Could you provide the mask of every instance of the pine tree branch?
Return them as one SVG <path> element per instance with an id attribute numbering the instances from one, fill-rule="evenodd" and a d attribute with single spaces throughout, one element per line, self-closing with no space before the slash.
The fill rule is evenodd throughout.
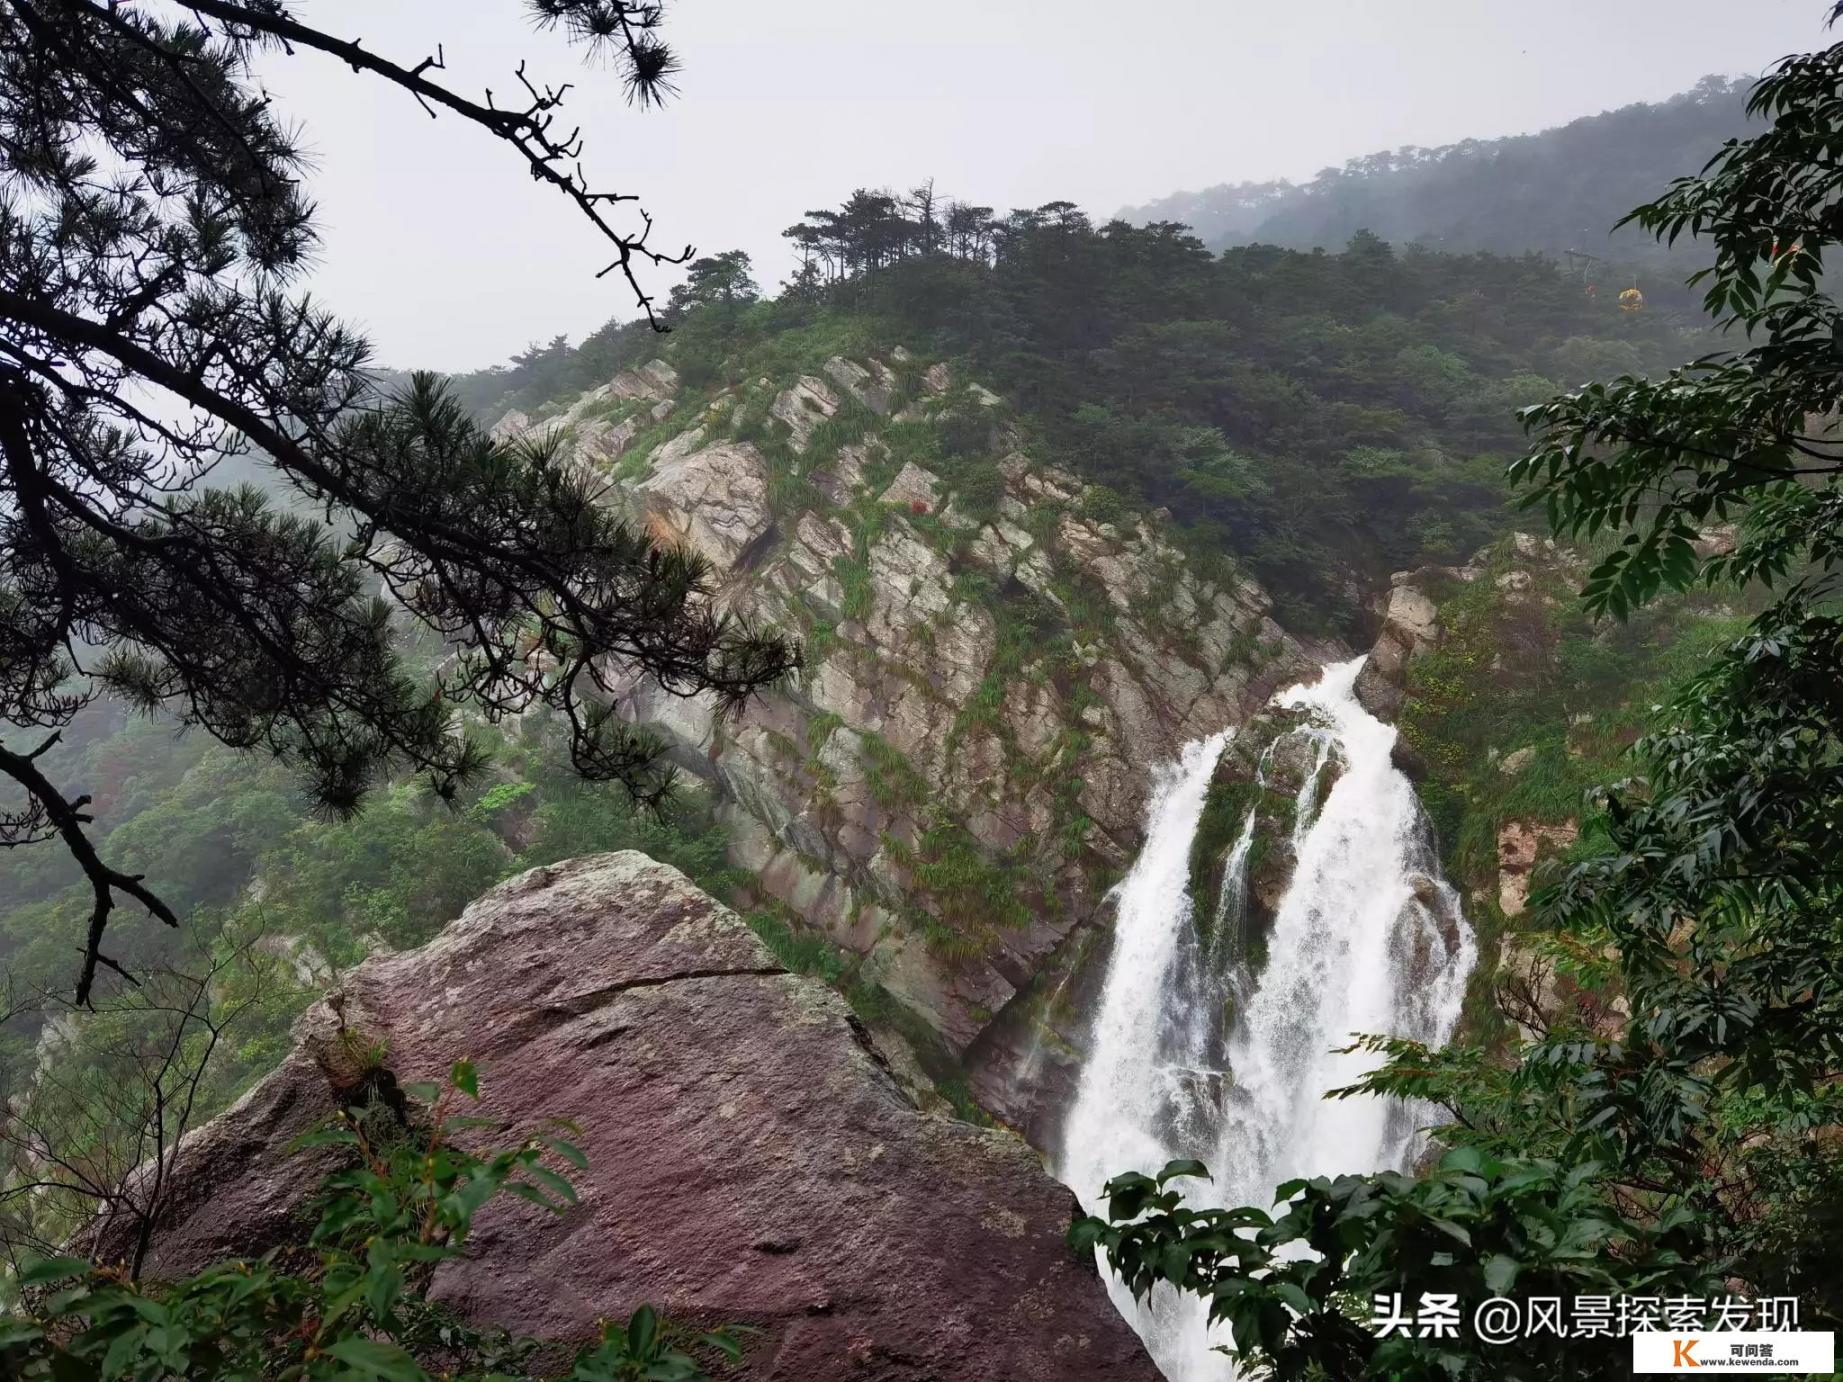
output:
<path id="1" fill-rule="evenodd" d="M 142 875 L 128 875 L 105 865 L 82 827 L 92 821 L 82 808 L 90 802 L 87 795 L 68 800 L 45 776 L 35 762 L 58 738 L 54 734 L 30 753 L 16 753 L 0 745 L 0 772 L 22 786 L 36 801 L 91 884 L 94 900 L 84 947 L 84 958 L 76 993 L 77 1005 L 89 1007 L 96 970 L 100 963 L 121 972 L 120 966 L 102 955 L 101 942 L 118 892 L 135 900 L 166 925 L 176 928 L 180 922 L 168 906 L 142 883 Z"/>
<path id="2" fill-rule="evenodd" d="M 260 11 L 225 0 L 193 0 L 187 6 L 197 14 L 336 57 L 356 71 L 369 72 L 401 86 L 423 102 L 447 109 L 512 145 L 522 155 L 533 178 L 561 191 L 615 248 L 617 258 L 597 274 L 599 278 L 619 269 L 655 330 L 666 330 L 653 309 L 654 298 L 645 291 L 634 270 L 640 258 L 660 267 L 686 263 L 695 252 L 689 244 L 678 254 L 666 254 L 648 247 L 652 219 L 642 210 L 643 230 L 635 236 L 615 229 L 602 214 L 602 205 L 636 200 L 635 194 L 591 191 L 574 161 L 581 150 L 577 135 L 558 142 L 549 133 L 552 116 L 569 87 L 539 91 L 527 80 L 522 62 L 515 75 L 532 99 L 523 110 L 494 106 L 489 88 L 486 105 L 469 100 L 425 75 L 443 66 L 439 57 L 428 57 L 414 67 L 406 67 L 365 50 L 360 42 L 336 38 L 277 12 Z M 630 53 L 636 44 L 629 34 Z"/>
<path id="3" fill-rule="evenodd" d="M 232 427 L 270 453 L 280 468 L 434 559 L 466 568 L 487 557 L 543 587 L 557 602 L 556 619 L 580 637 L 607 630 L 607 617 L 572 591 L 555 565 L 545 557 L 495 543 L 476 530 L 455 527 L 423 509 L 407 506 L 404 495 L 372 496 L 311 454 L 302 442 L 238 399 L 210 386 L 194 372 L 184 370 L 107 325 L 64 311 L 46 302 L 0 288 L 0 319 L 10 319 L 113 358 L 137 374 Z M 681 680 L 731 699 L 775 679 L 793 665 L 790 656 L 776 670 L 734 678 L 704 669 L 692 659 L 662 669 L 665 681 Z M 631 649 L 616 647 L 599 650 L 657 655 L 666 650 L 655 644 L 635 644 Z"/>

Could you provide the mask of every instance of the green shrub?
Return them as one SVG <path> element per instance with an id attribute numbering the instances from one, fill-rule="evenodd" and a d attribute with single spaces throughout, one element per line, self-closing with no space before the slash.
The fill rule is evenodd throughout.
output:
<path id="1" fill-rule="evenodd" d="M 412 1088 L 403 1092 L 432 1106 L 424 1132 L 379 1103 L 342 1112 L 296 1145 L 345 1149 L 354 1164 L 324 1181 L 325 1207 L 307 1242 L 317 1261 L 299 1274 L 283 1270 L 281 1256 L 225 1261 L 173 1284 L 135 1280 L 80 1258 L 53 1258 L 30 1264 L 18 1275 L 31 1307 L 0 1316 L 0 1374 L 27 1382 L 63 1382 L 67 1379 L 272 1378 L 295 1382 L 432 1382 L 424 1363 L 439 1354 L 442 1377 L 481 1377 L 501 1376 L 532 1357 L 536 1344 L 469 1328 L 421 1294 L 436 1264 L 459 1256 L 478 1212 L 501 1193 L 511 1193 L 556 1213 L 576 1202 L 576 1192 L 557 1164 L 579 1170 L 587 1164 L 582 1152 L 560 1135 L 536 1134 L 513 1150 L 475 1154 L 460 1147 L 456 1135 L 478 1121 L 448 1117 L 456 1097 L 477 1098 L 477 1078 L 470 1063 L 456 1063 L 446 1088 Z M 622 1323 L 604 1323 L 600 1340 L 577 1353 L 569 1382 L 698 1382 L 708 1376 L 648 1305 Z M 692 1348 L 734 1362 L 742 1356 L 736 1332 L 717 1330 L 697 1336 Z"/>

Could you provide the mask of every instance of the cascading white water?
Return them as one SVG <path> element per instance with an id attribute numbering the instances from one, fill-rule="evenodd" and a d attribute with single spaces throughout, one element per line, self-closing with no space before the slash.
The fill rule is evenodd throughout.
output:
<path id="1" fill-rule="evenodd" d="M 1147 810 L 1146 841 L 1131 870 L 1115 890 L 1117 918 L 1108 975 L 1074 1105 L 1065 1122 L 1059 1175 L 1091 1212 L 1100 1211 L 1104 1181 L 1125 1170 L 1163 1167 L 1179 1139 L 1206 1137 L 1215 1123 L 1207 1094 L 1199 1098 L 1197 1072 L 1208 1053 L 1197 1050 L 1203 1001 L 1171 1001 L 1177 974 L 1195 975 L 1184 953 L 1196 947 L 1188 885 L 1190 852 L 1215 765 L 1232 734 L 1224 732 L 1186 746 L 1178 764 L 1156 770 Z M 1168 1377 L 1188 1379 L 1209 1373 L 1172 1371 L 1171 1364 L 1195 1339 L 1201 1346 L 1206 1324 L 1198 1302 L 1165 1296 L 1141 1307 L 1115 1278 L 1109 1288 L 1119 1309 L 1136 1327 Z"/>
<path id="2" fill-rule="evenodd" d="M 1388 1033 L 1443 1043 L 1454 1027 L 1476 950 L 1452 889 L 1440 878 L 1427 826 L 1411 784 L 1391 763 L 1396 731 L 1364 711 L 1353 693 L 1362 658 L 1328 667 L 1320 681 L 1283 692 L 1274 703 L 1306 712 L 1315 759 L 1299 790 L 1293 837 L 1295 868 L 1267 936 L 1266 963 L 1253 976 L 1219 939 L 1239 934 L 1255 820 L 1252 811 L 1225 864 L 1213 946 L 1200 939 L 1188 890 L 1190 853 L 1214 767 L 1231 735 L 1225 732 L 1187 746 L 1178 763 L 1157 773 L 1148 805 L 1145 845 L 1117 892 L 1114 946 L 1075 1101 L 1066 1116 L 1057 1172 L 1091 1212 L 1104 1212 L 1101 1185 L 1127 1169 L 1152 1173 L 1177 1156 L 1201 1159 L 1215 1175 L 1210 1183 L 1185 1182 L 1198 1205 L 1268 1204 L 1274 1185 L 1295 1176 L 1404 1167 L 1415 1149 L 1415 1110 L 1376 1099 L 1324 1100 L 1323 1093 L 1361 1076 L 1375 1058 L 1333 1054 L 1357 1032 Z M 1171 1382 L 1212 1382 L 1234 1376 L 1198 1300 L 1161 1290 L 1142 1306 L 1115 1284 L 1114 1296 Z M 1334 763 L 1340 774 L 1318 803 L 1324 772 Z"/>

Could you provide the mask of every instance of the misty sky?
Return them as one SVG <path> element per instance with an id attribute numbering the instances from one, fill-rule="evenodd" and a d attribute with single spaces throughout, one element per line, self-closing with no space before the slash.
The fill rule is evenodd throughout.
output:
<path id="1" fill-rule="evenodd" d="M 410 64 L 441 39 L 456 89 L 510 95 L 520 57 L 543 79 L 578 82 L 565 113 L 588 137 L 584 166 L 598 189 L 640 192 L 654 216 L 656 245 L 749 250 L 765 288 L 790 267 L 780 232 L 809 208 L 837 204 L 854 186 L 909 185 L 932 174 L 940 191 L 1004 209 L 1068 197 L 1099 216 L 1180 189 L 1274 177 L 1308 178 L 1321 167 L 1379 149 L 1530 131 L 1635 101 L 1664 99 L 1709 73 L 1756 73 L 1785 52 L 1822 46 L 1823 0 L 1134 0 L 937 0 L 926 7 L 881 0 L 673 0 L 665 33 L 684 59 L 680 99 L 657 113 L 626 108 L 610 73 L 589 68 L 557 36 L 532 33 L 518 0 L 304 0 L 302 18 Z M 531 340 L 584 332 L 634 307 L 621 285 L 592 277 L 605 261 L 592 231 L 556 192 L 532 184 L 511 151 L 451 117 L 432 121 L 402 91 L 308 52 L 264 64 L 270 90 L 305 129 L 325 242 L 315 290 L 371 333 L 383 363 L 461 370 L 498 362 Z"/>

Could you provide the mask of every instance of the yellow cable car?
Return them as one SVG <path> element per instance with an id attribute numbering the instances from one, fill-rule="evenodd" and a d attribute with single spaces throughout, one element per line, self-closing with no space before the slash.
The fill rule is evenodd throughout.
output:
<path id="1" fill-rule="evenodd" d="M 1642 292 L 1635 286 L 1621 291 L 1618 297 L 1619 309 L 1625 312 L 1636 312 L 1644 309 L 1644 298 Z"/>

